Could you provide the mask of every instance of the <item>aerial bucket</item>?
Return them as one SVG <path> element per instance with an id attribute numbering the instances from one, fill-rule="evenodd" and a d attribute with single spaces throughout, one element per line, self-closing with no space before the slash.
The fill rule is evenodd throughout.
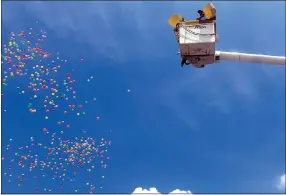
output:
<path id="1" fill-rule="evenodd" d="M 171 16 L 170 16 L 168 20 L 169 24 L 173 27 L 175 28 L 177 24 L 183 21 L 183 16 L 179 14 L 175 14 Z"/>

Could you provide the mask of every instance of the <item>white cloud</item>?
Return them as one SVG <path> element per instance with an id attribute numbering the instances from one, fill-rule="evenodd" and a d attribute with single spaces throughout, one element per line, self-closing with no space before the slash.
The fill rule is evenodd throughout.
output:
<path id="1" fill-rule="evenodd" d="M 177 189 L 173 191 L 168 194 L 192 194 L 191 191 L 185 191 Z"/>
<path id="2" fill-rule="evenodd" d="M 135 189 L 133 193 L 134 194 L 143 194 L 141 193 L 148 194 L 152 193 L 155 194 L 160 194 L 157 190 L 156 188 L 143 189 L 142 187 L 139 187 Z"/>
<path id="3" fill-rule="evenodd" d="M 278 180 L 277 187 L 280 191 L 281 190 L 285 191 L 286 190 L 285 181 L 285 176 L 286 178 L 285 173 L 281 175 Z"/>
<path id="4" fill-rule="evenodd" d="M 157 189 L 153 187 L 148 189 L 144 189 L 141 187 L 139 187 L 135 189 L 132 194 L 161 194 Z M 175 190 L 174 190 L 168 194 L 192 194 L 191 191 L 185 191 L 177 189 Z"/>

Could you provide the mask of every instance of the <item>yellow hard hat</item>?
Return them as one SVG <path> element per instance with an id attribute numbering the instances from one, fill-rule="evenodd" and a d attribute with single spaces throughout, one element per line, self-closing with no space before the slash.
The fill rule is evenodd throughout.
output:
<path id="1" fill-rule="evenodd" d="M 173 27 L 175 28 L 178 23 L 182 22 L 183 18 L 183 16 L 179 14 L 173 14 L 175 15 L 170 16 L 168 20 L 169 24 Z"/>

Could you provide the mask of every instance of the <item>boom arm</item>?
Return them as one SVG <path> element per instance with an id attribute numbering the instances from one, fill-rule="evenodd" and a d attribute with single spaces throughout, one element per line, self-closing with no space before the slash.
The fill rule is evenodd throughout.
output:
<path id="1" fill-rule="evenodd" d="M 216 56 L 218 56 L 220 61 L 221 60 L 240 61 L 255 63 L 273 64 L 280 65 L 285 65 L 285 57 L 283 56 L 276 56 L 262 55 L 252 54 L 242 53 L 230 52 L 226 52 L 216 51 Z"/>

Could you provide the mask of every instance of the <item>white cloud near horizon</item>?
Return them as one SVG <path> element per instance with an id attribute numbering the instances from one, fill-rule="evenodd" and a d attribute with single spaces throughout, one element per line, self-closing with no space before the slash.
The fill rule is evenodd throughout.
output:
<path id="1" fill-rule="evenodd" d="M 285 181 L 286 183 L 285 178 L 286 177 L 285 173 L 281 175 L 277 181 L 277 186 L 278 190 L 283 191 L 285 192 L 286 188 L 286 186 Z"/>
<path id="2" fill-rule="evenodd" d="M 141 187 L 139 187 L 135 189 L 132 194 L 162 194 L 154 187 L 148 189 L 144 189 Z M 169 194 L 192 194 L 191 191 L 187 191 L 176 189 L 174 190 L 173 191 L 168 193 Z"/>

